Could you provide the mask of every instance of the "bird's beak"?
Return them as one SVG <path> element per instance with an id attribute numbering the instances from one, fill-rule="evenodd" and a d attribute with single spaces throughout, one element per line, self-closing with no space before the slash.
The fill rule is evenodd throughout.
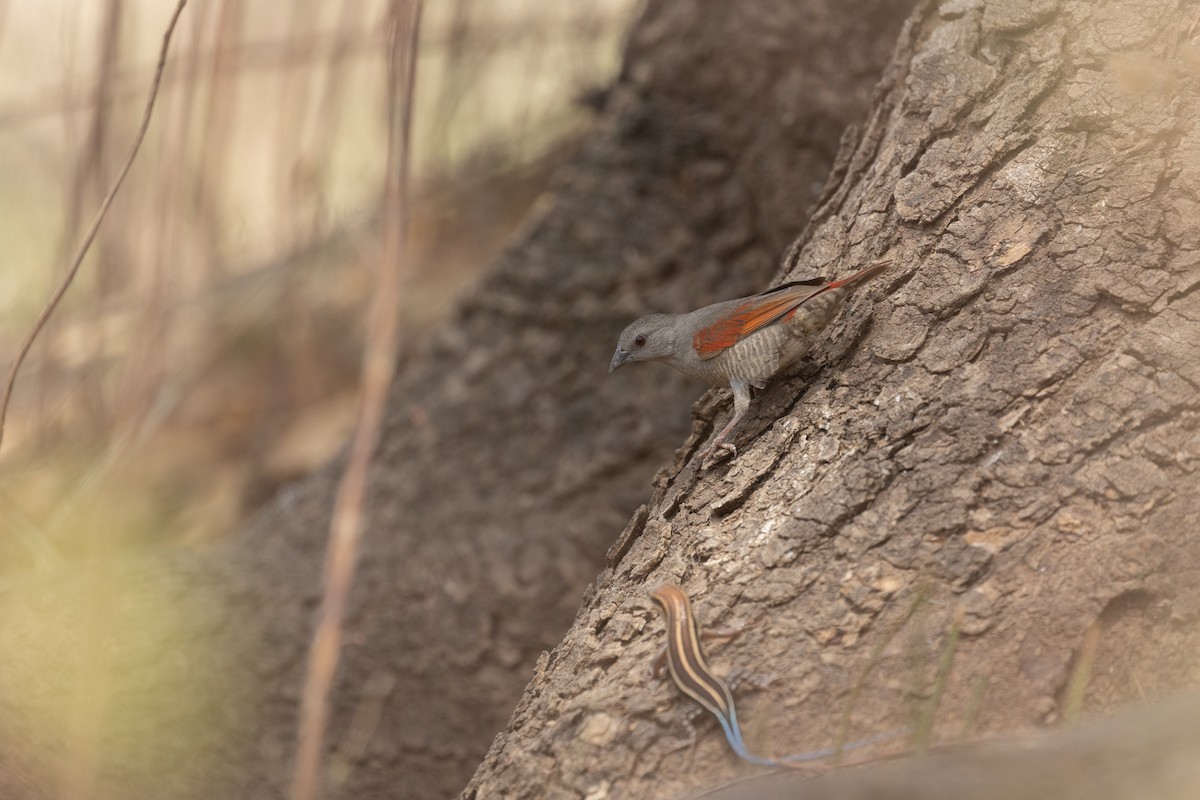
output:
<path id="1" fill-rule="evenodd" d="M 629 359 L 631 352 L 621 350 L 619 347 L 616 351 L 610 364 L 609 372 L 610 374 L 619 367 L 621 366 Z"/>

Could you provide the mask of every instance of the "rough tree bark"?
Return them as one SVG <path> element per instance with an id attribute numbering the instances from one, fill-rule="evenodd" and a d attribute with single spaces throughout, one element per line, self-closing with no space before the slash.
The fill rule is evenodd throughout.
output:
<path id="1" fill-rule="evenodd" d="M 815 780 L 784 772 L 732 783 L 707 795 L 712 800 L 986 800 L 1192 800 L 1200 794 L 1200 694 L 1195 694 L 1127 711 L 1089 724 L 1023 736 L 1014 741 L 982 742 L 943 747 L 924 756 L 880 760 L 858 768 L 830 772 Z"/>
<path id="2" fill-rule="evenodd" d="M 1063 720 L 1086 673 L 1085 711 L 1099 711 L 1198 682 L 1200 499 L 1195 483 L 1200 454 L 1200 228 L 1200 67 L 1194 2 L 1058 0 L 991 2 L 924 2 L 906 26 L 865 129 L 845 141 L 833 176 L 808 227 L 785 258 L 786 277 L 838 274 L 889 252 L 901 266 L 858 293 L 806 370 L 764 393 L 733 463 L 701 474 L 693 454 L 729 410 L 722 394 L 711 395 L 687 447 L 657 480 L 654 498 L 631 524 L 628 552 L 599 578 L 563 642 L 541 660 L 523 699 L 463 797 L 671 797 L 721 782 L 742 771 L 713 722 L 668 684 L 647 678 L 664 631 L 645 593 L 664 580 L 683 584 L 706 623 L 753 623 L 714 659 L 722 672 L 737 664 L 752 677 L 737 688 L 741 715 L 759 749 L 787 754 L 833 743 L 846 713 L 851 738 L 899 726 L 938 703 L 934 739 L 954 740 L 968 730 L 1008 731 Z"/>
<path id="3" fill-rule="evenodd" d="M 616 334 L 627 320 L 650 309 L 682 309 L 765 286 L 822 188 L 845 126 L 865 119 L 872 91 L 909 8 L 907 3 L 767 0 L 740 3 L 652 0 L 633 31 L 622 76 L 611 90 L 598 129 L 563 175 L 543 211 L 443 330 L 436 332 L 399 375 L 387 437 L 381 449 L 331 731 L 331 796 L 441 798 L 460 790 L 510 713 L 540 651 L 556 643 L 630 513 L 645 496 L 649 478 L 686 436 L 696 386 L 675 375 L 645 371 L 611 379 L 604 373 Z M 212 553 L 150 553 L 87 566 L 44 582 L 14 580 L 3 590 L 0 629 L 0 794 L 6 797 L 50 797 L 63 761 L 99 797 L 265 797 L 283 791 L 293 749 L 299 683 L 310 633 L 337 464 L 279 496 L 240 536 Z M 96 699 L 73 696 L 76 685 L 96 686 Z"/>

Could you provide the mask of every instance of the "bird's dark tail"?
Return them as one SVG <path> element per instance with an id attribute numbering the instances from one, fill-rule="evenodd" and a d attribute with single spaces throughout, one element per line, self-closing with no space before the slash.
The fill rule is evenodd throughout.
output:
<path id="1" fill-rule="evenodd" d="M 826 291 L 839 288 L 852 290 L 864 283 L 874 278 L 891 267 L 893 262 L 890 258 L 876 263 L 846 278 L 832 282 L 826 287 Z"/>
<path id="2" fill-rule="evenodd" d="M 815 337 L 839 311 L 850 293 L 863 283 L 882 273 L 892 265 L 892 261 L 888 259 L 877 263 L 849 277 L 830 283 L 805 298 L 781 319 L 788 325 L 788 332 L 796 337 Z"/>

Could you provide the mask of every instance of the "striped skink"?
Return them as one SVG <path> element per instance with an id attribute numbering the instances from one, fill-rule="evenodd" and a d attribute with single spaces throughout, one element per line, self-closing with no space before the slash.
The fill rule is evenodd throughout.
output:
<path id="1" fill-rule="evenodd" d="M 755 755 L 748 751 L 740 729 L 732 696 L 727 684 L 711 672 L 701 645 L 701 630 L 688 597 L 677 585 L 665 584 L 651 592 L 651 597 L 663 611 L 667 627 L 666 663 L 672 678 L 681 691 L 713 714 L 719 722 L 731 747 L 739 757 L 753 764 L 777 767 L 788 767 L 832 756 L 839 752 L 839 748 L 829 748 L 786 757 L 768 758 Z M 894 732 L 848 744 L 840 748 L 842 752 L 859 748 L 895 736 Z"/>

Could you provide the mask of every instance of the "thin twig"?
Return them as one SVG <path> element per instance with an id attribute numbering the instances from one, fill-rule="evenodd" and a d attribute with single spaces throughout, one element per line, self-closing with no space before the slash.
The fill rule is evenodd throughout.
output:
<path id="1" fill-rule="evenodd" d="M 975 726 L 981 710 L 985 693 L 988 687 L 988 678 L 985 674 L 977 677 L 972 689 L 963 717 L 962 726 L 959 737 L 959 741 L 967 741 L 975 731 Z"/>
<path id="2" fill-rule="evenodd" d="M 154 79 L 150 88 L 142 121 L 126 159 L 83 238 L 64 278 L 34 323 L 11 366 L 0 407 L 0 443 L 3 439 L 4 424 L 19 368 L 39 334 L 71 285 L 98 232 L 107 212 L 133 164 L 148 129 L 166 62 L 171 38 L 187 0 L 179 0 L 165 30 Z M 93 794 L 99 756 L 100 723 L 112 691 L 106 684 L 112 677 L 103 667 L 97 672 L 91 662 L 90 680 L 76 684 L 70 704 L 69 738 L 66 753 L 67 759 L 59 794 L 62 798 L 87 798 Z M 112 610 L 101 603 L 89 603 L 83 616 L 89 630 L 102 630 L 102 617 Z M 93 635 L 84 641 L 84 657 L 95 660 L 99 643 Z M 115 47 L 117 19 L 113 10 L 112 25 L 105 32 L 106 47 Z M 94 157 L 98 158 L 103 148 L 103 130 L 100 126 L 92 138 Z M 107 87 L 113 50 L 103 56 L 109 63 L 103 66 L 101 85 Z M 90 568 L 86 573 L 89 587 L 99 595 L 98 575 Z M 102 114 L 102 102 L 98 107 L 97 114 Z"/>
<path id="3" fill-rule="evenodd" d="M 10 368 L 3 396 L 0 400 L 0 445 L 2 445 L 6 418 L 18 371 L 36 338 L 58 305 L 73 281 L 114 199 L 133 163 L 148 130 L 166 62 L 171 37 L 187 0 L 179 0 L 167 26 L 141 124 L 130 149 L 129 153 L 112 186 L 97 212 L 78 249 L 64 279 L 43 309 L 23 343 Z"/>
<path id="4" fill-rule="evenodd" d="M 1100 640 L 1101 629 L 1099 623 L 1093 623 L 1086 631 L 1076 665 L 1069 681 L 1064 712 L 1064 718 L 1067 724 L 1074 724 L 1079 721 L 1085 695 L 1091 676 Z"/>
<path id="5" fill-rule="evenodd" d="M 902 616 L 882 637 L 872 649 L 866 664 L 857 677 L 843 710 L 838 726 L 838 732 L 834 747 L 836 753 L 833 759 L 833 764 L 840 764 L 847 740 L 852 714 L 869 676 L 882 659 L 884 652 L 896 636 L 916 613 L 929 600 L 930 590 L 922 584 Z"/>
<path id="6" fill-rule="evenodd" d="M 421 0 L 394 0 L 389 21 L 388 84 L 388 140 L 383 261 L 364 355 L 363 374 L 357 425 L 333 512 L 324 572 L 324 590 L 311 646 L 301 709 L 298 748 L 291 790 L 292 800 L 313 800 L 321 794 L 323 746 L 331 705 L 330 694 L 339 659 L 347 597 L 352 583 L 363 521 L 363 508 L 372 456 L 378 445 L 399 342 L 400 301 L 409 212 L 407 195 L 411 123 Z"/>
<path id="7" fill-rule="evenodd" d="M 914 731 L 916 751 L 922 754 L 927 752 L 937 713 L 953 668 L 961 631 L 961 608 L 956 614 L 951 626 L 942 654 L 931 697 Z"/>

